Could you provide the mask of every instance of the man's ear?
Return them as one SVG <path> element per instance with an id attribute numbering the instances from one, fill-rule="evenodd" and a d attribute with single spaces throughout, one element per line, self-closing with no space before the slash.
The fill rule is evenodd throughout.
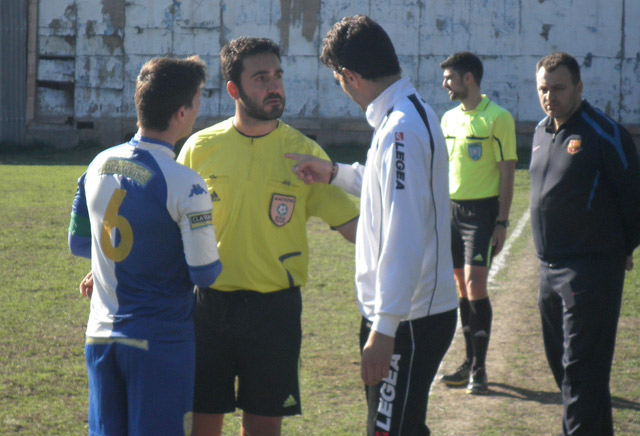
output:
<path id="1" fill-rule="evenodd" d="M 181 121 L 185 118 L 186 114 L 186 106 L 182 105 L 174 114 L 174 118 L 175 116 L 176 121 L 180 122 Z"/>
<path id="2" fill-rule="evenodd" d="M 232 99 L 237 100 L 239 97 L 239 90 L 237 86 L 234 82 L 230 81 L 228 81 L 226 85 L 226 88 L 229 95 Z"/>
<path id="3" fill-rule="evenodd" d="M 341 72 L 346 81 L 352 86 L 358 87 L 360 85 L 361 77 L 357 72 L 348 69 L 343 67 L 341 70 Z"/>
<path id="4" fill-rule="evenodd" d="M 463 83 L 468 86 L 469 85 L 473 82 L 474 82 L 474 78 L 472 73 L 470 72 L 466 72 L 463 77 Z"/>

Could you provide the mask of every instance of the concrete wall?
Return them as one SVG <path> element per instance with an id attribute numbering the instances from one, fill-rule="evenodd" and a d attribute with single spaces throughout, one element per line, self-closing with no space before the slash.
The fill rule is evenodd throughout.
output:
<path id="1" fill-rule="evenodd" d="M 227 96 L 219 71 L 219 49 L 226 41 L 245 35 L 270 37 L 282 44 L 287 102 L 284 119 L 318 138 L 324 144 L 352 141 L 366 143 L 370 132 L 361 112 L 335 85 L 331 73 L 318 60 L 323 36 L 341 17 L 364 12 L 382 24 L 392 38 L 400 58 L 404 75 L 410 78 L 439 115 L 452 106 L 440 85 L 442 74 L 439 63 L 453 51 L 470 50 L 480 55 L 485 65 L 484 92 L 513 113 L 522 134 L 527 135 L 542 116 L 535 90 L 535 64 L 542 55 L 558 50 L 570 52 L 581 61 L 586 98 L 635 131 L 640 121 L 640 0 L 385 0 L 263 0 L 255 1 L 206 0 L 38 0 L 38 56 L 35 89 L 35 119 L 29 129 L 30 137 L 58 141 L 57 147 L 73 146 L 79 141 L 99 141 L 109 146 L 135 130 L 134 82 L 141 65 L 151 57 L 165 55 L 182 56 L 198 54 L 209 64 L 209 73 L 198 127 L 233 114 L 232 100 Z M 58 129 L 53 140 L 51 130 Z"/>

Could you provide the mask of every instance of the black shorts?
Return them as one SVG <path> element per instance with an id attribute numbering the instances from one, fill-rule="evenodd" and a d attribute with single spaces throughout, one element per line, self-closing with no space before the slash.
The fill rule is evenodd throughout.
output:
<path id="1" fill-rule="evenodd" d="M 427 406 L 429 390 L 442 360 L 452 341 L 455 332 L 457 319 L 457 310 L 450 311 L 400 323 L 396 332 L 393 354 L 389 376 L 376 386 L 366 386 L 367 405 L 368 407 L 367 436 L 386 435 L 428 435 L 429 431 L 426 425 Z M 371 323 L 362 317 L 360 336 L 360 347 L 363 348 L 369 336 Z"/>
<path id="2" fill-rule="evenodd" d="M 220 414 L 233 412 L 236 407 L 255 415 L 276 417 L 301 414 L 298 373 L 302 332 L 301 327 L 302 302 L 299 286 L 288 289 L 265 294 L 253 291 L 235 291 L 227 292 L 197 288 L 197 301 L 195 314 L 196 336 L 196 364 L 194 412 Z M 235 389 L 237 376 L 237 396 Z"/>
<path id="3" fill-rule="evenodd" d="M 466 265 L 490 267 L 493 254 L 492 245 L 492 238 L 499 209 L 498 197 L 484 199 L 459 201 L 451 200 L 451 236 L 453 267 L 457 269 L 462 268 Z"/>

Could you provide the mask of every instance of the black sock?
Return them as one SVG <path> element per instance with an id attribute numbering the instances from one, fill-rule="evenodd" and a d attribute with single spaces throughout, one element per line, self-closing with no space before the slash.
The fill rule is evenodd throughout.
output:
<path id="1" fill-rule="evenodd" d="M 470 327 L 470 335 L 472 336 L 473 350 L 472 370 L 485 366 L 485 362 L 489 343 L 492 319 L 492 310 L 489 298 L 479 300 L 469 301 L 470 309 L 469 323 Z"/>
<path id="2" fill-rule="evenodd" d="M 466 359 L 469 364 L 471 364 L 473 356 L 473 352 L 472 337 L 470 327 L 470 301 L 466 298 L 459 298 L 459 307 L 461 324 L 464 337 L 465 341 L 466 351 Z"/>

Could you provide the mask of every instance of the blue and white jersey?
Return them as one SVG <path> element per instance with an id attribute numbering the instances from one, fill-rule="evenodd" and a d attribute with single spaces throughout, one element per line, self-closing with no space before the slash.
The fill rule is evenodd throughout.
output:
<path id="1" fill-rule="evenodd" d="M 136 135 L 130 142 L 106 150 L 98 155 L 78 181 L 78 189 L 74 200 L 69 231 L 69 245 L 73 254 L 91 258 L 94 284 L 86 336 L 100 338 L 124 338 L 158 340 L 182 340 L 193 338 L 193 284 L 206 287 L 212 285 L 221 270 L 212 218 L 212 204 L 204 181 L 198 174 L 174 161 L 175 155 L 171 144 Z"/>

